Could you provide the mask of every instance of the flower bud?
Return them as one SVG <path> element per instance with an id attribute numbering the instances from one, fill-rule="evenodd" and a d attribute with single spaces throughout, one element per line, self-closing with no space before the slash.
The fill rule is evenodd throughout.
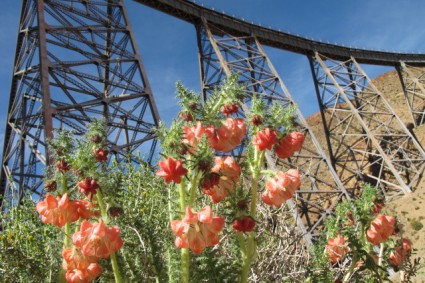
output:
<path id="1" fill-rule="evenodd" d="M 252 117 L 250 121 L 254 126 L 258 126 L 262 124 L 262 120 L 260 116 L 258 115 L 256 115 Z"/>
<path id="2" fill-rule="evenodd" d="M 110 215 L 111 216 L 113 217 L 117 217 L 123 214 L 124 212 L 123 208 L 119 207 L 110 207 L 108 211 Z"/>
<path id="3" fill-rule="evenodd" d="M 103 137 L 99 135 L 94 135 L 90 137 L 90 141 L 94 143 L 100 143 L 103 139 Z"/>
<path id="4" fill-rule="evenodd" d="M 180 112 L 179 114 L 179 118 L 187 122 L 193 121 L 193 117 L 190 112 L 186 111 L 187 112 Z"/>
<path id="5" fill-rule="evenodd" d="M 55 180 L 47 180 L 44 185 L 44 190 L 47 192 L 55 192 L 57 188 L 57 184 Z"/>
<path id="6" fill-rule="evenodd" d="M 103 162 L 107 161 L 109 151 L 102 148 L 98 148 L 93 150 L 94 158 L 95 156 L 96 161 Z"/>
<path id="7" fill-rule="evenodd" d="M 63 159 L 62 159 L 56 162 L 56 168 L 62 173 L 66 172 L 70 170 L 70 165 Z"/>
<path id="8" fill-rule="evenodd" d="M 239 216 L 232 224 L 232 225 L 236 232 L 251 232 L 254 228 L 256 225 L 256 223 L 254 219 L 250 216 Z"/>
<path id="9" fill-rule="evenodd" d="M 239 210 L 243 211 L 247 211 L 248 209 L 248 204 L 249 204 L 248 200 L 244 199 L 245 200 L 240 200 L 237 204 L 237 205 L 239 209 Z"/>

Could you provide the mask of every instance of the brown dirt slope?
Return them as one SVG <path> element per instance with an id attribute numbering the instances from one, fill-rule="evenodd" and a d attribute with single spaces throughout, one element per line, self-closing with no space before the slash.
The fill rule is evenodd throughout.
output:
<path id="1" fill-rule="evenodd" d="M 411 240 L 416 251 L 413 257 L 419 257 L 423 258 L 421 262 L 425 264 L 425 227 L 423 227 L 425 224 L 425 176 L 422 179 L 410 194 L 399 197 L 387 202 L 385 212 L 396 216 L 398 221 L 402 228 L 403 237 L 407 237 Z M 406 125 L 411 123 L 411 116 L 402 89 L 398 75 L 396 71 L 392 71 L 383 74 L 374 79 L 373 82 L 400 118 Z M 321 144 L 326 148 L 326 143 L 320 113 L 317 113 L 307 118 L 307 122 Z M 425 149 L 425 124 L 413 129 L 418 140 Z M 414 282 L 425 282 L 425 268 L 421 268 Z"/>

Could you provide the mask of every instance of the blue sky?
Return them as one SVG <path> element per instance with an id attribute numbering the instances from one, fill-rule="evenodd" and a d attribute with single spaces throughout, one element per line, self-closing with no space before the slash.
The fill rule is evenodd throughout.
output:
<path id="1" fill-rule="evenodd" d="M 202 3 L 207 7 L 213 7 L 217 10 L 260 24 L 314 39 L 367 49 L 386 50 L 400 52 L 425 53 L 425 31 L 423 20 L 425 9 L 425 0 L 360 0 L 356 1 L 340 0 L 300 1 L 278 0 L 195 0 L 198 4 Z M 178 111 L 175 98 L 175 82 L 180 81 L 189 88 L 198 91 L 200 83 L 195 29 L 192 25 L 131 1 L 125 1 L 131 23 L 161 117 L 168 123 Z M 3 145 L 3 139 L 7 110 L 21 4 L 19 0 L 1 0 L 0 17 L 0 88 L 1 92 L 0 115 L 0 145 Z M 308 63 L 305 57 L 285 51 L 266 48 L 267 53 L 290 92 L 299 105 L 304 115 L 307 116 L 317 111 L 317 104 Z M 371 66 L 365 66 L 366 71 L 372 78 L 389 69 Z"/>

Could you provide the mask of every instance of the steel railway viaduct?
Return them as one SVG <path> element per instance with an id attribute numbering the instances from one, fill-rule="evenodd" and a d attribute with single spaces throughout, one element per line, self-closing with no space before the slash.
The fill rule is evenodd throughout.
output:
<path id="1" fill-rule="evenodd" d="M 193 24 L 197 34 L 202 93 L 205 97 L 230 74 L 238 73 L 242 84 L 246 85 L 247 104 L 252 93 L 259 93 L 269 103 L 276 101 L 285 107 L 296 103 L 262 47 L 267 46 L 297 53 L 307 57 L 310 64 L 326 141 L 320 144 L 301 112 L 297 111 L 297 122 L 307 138 L 303 148 L 296 156 L 282 162 L 269 155 L 266 160 L 271 168 L 299 168 L 303 177 L 303 184 L 294 201 L 287 202 L 306 241 L 310 242 L 325 219 L 340 201 L 353 198 L 363 182 L 369 182 L 379 187 L 387 198 L 410 193 L 421 178 L 425 164 L 425 153 L 423 148 L 390 106 L 384 95 L 376 87 L 359 64 L 393 66 L 398 72 L 414 127 L 423 124 L 425 119 L 425 86 L 423 82 L 425 54 L 392 53 L 351 48 L 315 41 L 250 23 L 184 0 L 134 0 L 139 3 L 153 8 Z M 152 162 L 157 142 L 152 130 L 158 123 L 159 115 L 144 67 L 135 44 L 133 32 L 127 23 L 127 16 L 123 2 L 119 0 L 88 1 L 24 0 L 22 10 L 12 79 L 1 174 L 1 193 L 5 199 L 17 202 L 26 192 L 42 195 L 43 170 L 49 161 L 45 141 L 53 136 L 53 130 L 60 128 L 72 129 L 78 134 L 85 132 L 86 126 L 93 117 L 105 117 L 107 121 L 109 148 L 119 160 L 129 152 L 140 150 L 147 153 L 147 161 Z"/>

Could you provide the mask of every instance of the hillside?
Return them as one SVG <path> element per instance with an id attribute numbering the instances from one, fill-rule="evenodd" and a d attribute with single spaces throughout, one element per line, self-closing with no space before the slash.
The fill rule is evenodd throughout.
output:
<path id="1" fill-rule="evenodd" d="M 411 239 L 416 250 L 414 257 L 420 257 L 425 258 L 425 228 L 422 227 L 425 225 L 425 177 L 422 178 L 412 193 L 391 200 L 386 203 L 385 211 L 395 215 L 402 229 L 403 236 Z M 411 122 L 410 112 L 407 105 L 399 78 L 396 71 L 392 71 L 383 74 L 374 79 L 373 82 L 379 90 L 385 97 L 401 120 L 407 125 Z M 320 112 L 307 117 L 307 121 L 320 143 L 326 148 L 326 141 L 321 120 Z M 413 129 L 413 131 L 421 145 L 425 148 L 425 124 Z M 417 277 L 415 282 L 425 282 L 425 269 L 421 269 Z M 425 263 L 424 258 L 421 263 Z"/>

